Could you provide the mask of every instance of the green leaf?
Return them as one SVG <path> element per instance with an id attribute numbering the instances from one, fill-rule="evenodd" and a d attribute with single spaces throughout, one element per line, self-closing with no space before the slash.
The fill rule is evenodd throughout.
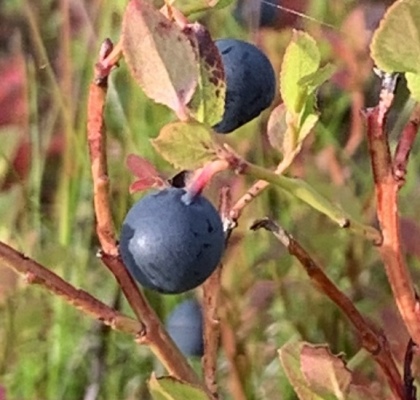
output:
<path id="1" fill-rule="evenodd" d="M 297 142 L 301 144 L 306 137 L 311 131 L 317 122 L 319 118 L 319 114 L 316 110 L 316 98 L 313 94 L 307 98 L 303 108 L 298 118 L 298 124 L 297 122 L 298 129 L 298 133 Z"/>
<path id="2" fill-rule="evenodd" d="M 198 78 L 197 59 L 193 48 L 188 38 L 175 23 L 171 22 L 148 1 L 144 0 L 130 0 L 123 17 L 122 42 L 123 53 L 130 71 L 134 78 L 140 85 L 148 97 L 159 103 L 164 104 L 174 110 L 180 119 L 185 120 L 188 114 L 186 108 L 192 97 L 196 88 Z"/>
<path id="3" fill-rule="evenodd" d="M 375 32 L 371 44 L 371 55 L 377 66 L 381 69 L 387 72 L 420 72 L 420 64 L 419 60 L 420 50 L 420 1 L 416 0 L 399 0 L 389 7 L 379 27 Z"/>
<path id="4" fill-rule="evenodd" d="M 327 64 L 317 70 L 313 73 L 301 78 L 299 84 L 307 87 L 308 94 L 312 93 L 317 89 L 333 75 L 336 69 L 336 67 L 332 64 Z"/>
<path id="5" fill-rule="evenodd" d="M 172 377 L 166 377 L 156 378 L 154 373 L 148 383 L 148 386 L 153 399 L 156 400 L 209 400 L 209 396 L 205 392 L 198 388 L 186 383 Z"/>
<path id="6" fill-rule="evenodd" d="M 316 112 L 311 114 L 307 115 L 305 119 L 300 128 L 299 132 L 298 143 L 302 143 L 303 141 L 312 130 L 318 121 L 319 120 L 319 116 Z"/>
<path id="7" fill-rule="evenodd" d="M 292 39 L 287 48 L 283 59 L 280 77 L 280 91 L 284 102 L 288 110 L 292 112 L 299 113 L 303 107 L 308 95 L 307 89 L 299 83 L 302 79 L 316 72 L 319 67 L 320 61 L 320 53 L 314 39 L 309 35 L 301 31 L 294 31 Z"/>
<path id="8" fill-rule="evenodd" d="M 410 89 L 411 95 L 416 101 L 420 102 L 420 73 L 416 73 L 416 74 L 408 72 L 405 74 L 406 78 L 409 91 Z"/>
<path id="9" fill-rule="evenodd" d="M 195 13 L 204 11 L 211 8 L 215 8 L 220 9 L 225 7 L 234 1 L 232 0 L 173 0 L 172 5 L 182 12 L 185 15 L 189 15 Z"/>
<path id="10" fill-rule="evenodd" d="M 158 137 L 151 141 L 153 145 L 160 154 L 169 162 L 177 168 L 189 170 L 199 168 L 206 162 L 215 159 L 215 150 L 210 128 L 195 122 L 186 123 L 182 122 L 175 122 L 166 125 L 162 128 Z"/>
<path id="11" fill-rule="evenodd" d="M 191 101 L 188 105 L 191 115 L 198 121 L 212 126 L 221 121 L 223 117 L 225 106 L 226 85 L 223 64 L 220 54 L 209 33 L 205 27 L 199 23 L 195 23 L 187 26 L 183 31 L 190 39 L 196 50 L 199 55 L 199 79 L 197 88 Z"/>

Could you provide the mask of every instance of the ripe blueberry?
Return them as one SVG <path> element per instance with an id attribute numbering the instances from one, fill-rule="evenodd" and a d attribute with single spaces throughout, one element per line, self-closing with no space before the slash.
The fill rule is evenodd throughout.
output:
<path id="1" fill-rule="evenodd" d="M 184 189 L 171 187 L 147 195 L 132 206 L 123 223 L 120 240 L 120 250 L 124 263 L 132 275 L 143 286 L 164 293 L 181 293 L 197 287 L 207 279 L 219 264 L 224 248 L 224 236 L 222 224 L 219 214 L 212 204 L 205 198 L 199 194 L 192 197 Z"/>
<path id="2" fill-rule="evenodd" d="M 272 65 L 266 56 L 258 48 L 251 44 L 240 40 L 232 39 L 222 39 L 214 41 L 221 55 L 225 73 L 227 87 L 223 119 L 212 128 L 218 133 L 229 133 L 250 121 L 256 117 L 265 109 L 270 106 L 275 96 L 276 84 L 275 74 Z"/>
<path id="3" fill-rule="evenodd" d="M 186 300 L 177 306 L 168 317 L 166 323 L 166 327 L 169 334 L 182 353 L 187 356 L 203 356 L 203 318 L 200 304 L 194 299 Z"/>

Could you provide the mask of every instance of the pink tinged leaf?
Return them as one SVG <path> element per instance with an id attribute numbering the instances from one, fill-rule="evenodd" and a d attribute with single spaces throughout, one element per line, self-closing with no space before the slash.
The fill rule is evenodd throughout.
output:
<path id="1" fill-rule="evenodd" d="M 164 104 L 175 111 L 179 119 L 185 120 L 190 117 L 186 106 L 190 101 L 196 89 L 198 77 L 198 62 L 193 48 L 187 37 L 176 24 L 169 20 L 148 1 L 144 0 L 131 0 L 126 9 L 123 19 L 122 42 L 123 53 L 132 75 L 142 88 L 147 96 L 158 103 Z"/>
<path id="2" fill-rule="evenodd" d="M 128 157 L 126 161 L 128 169 L 138 178 L 135 182 L 131 184 L 129 189 L 130 193 L 133 193 L 151 188 L 156 188 L 165 186 L 167 184 L 164 180 L 159 174 L 155 167 L 147 160 L 131 153 Z"/>
<path id="3" fill-rule="evenodd" d="M 139 179 L 134 182 L 130 185 L 129 190 L 130 194 L 132 194 L 141 191 L 147 190 L 153 188 L 161 188 L 165 186 L 166 186 L 164 181 L 160 180 L 148 179 Z"/>
<path id="4" fill-rule="evenodd" d="M 144 158 L 141 157 L 134 154 L 129 154 L 127 157 L 126 164 L 129 170 L 136 176 L 142 178 L 148 176 L 153 177 L 160 176 L 154 165 Z"/>
<path id="5" fill-rule="evenodd" d="M 317 346 L 313 345 L 305 345 L 301 351 L 300 358 L 301 370 L 310 386 L 319 394 L 324 393 L 329 394 L 333 394 L 338 398 L 344 398 L 347 391 L 352 380 L 352 376 L 350 371 L 346 366 L 344 361 L 339 357 L 332 354 L 327 346 L 321 345 Z"/>
<path id="6" fill-rule="evenodd" d="M 0 400 L 6 400 L 6 391 L 4 387 L 2 386 L 0 386 Z"/>
<path id="7" fill-rule="evenodd" d="M 268 121 L 267 130 L 268 138 L 270 143 L 273 148 L 283 153 L 285 149 L 285 142 L 287 139 L 285 135 L 288 128 L 286 120 L 286 112 L 287 112 L 284 102 L 273 109 L 271 113 Z"/>

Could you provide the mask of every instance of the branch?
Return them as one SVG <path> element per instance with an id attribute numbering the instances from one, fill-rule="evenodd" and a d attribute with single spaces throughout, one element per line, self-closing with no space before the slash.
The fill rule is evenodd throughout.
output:
<path id="1" fill-rule="evenodd" d="M 88 107 L 88 141 L 94 190 L 94 205 L 97 224 L 97 233 L 102 249 L 100 257 L 119 283 L 123 292 L 136 316 L 145 328 L 137 340 L 142 344 L 147 344 L 171 375 L 181 380 L 197 385 L 206 391 L 203 384 L 163 327 L 155 312 L 151 307 L 131 276 L 123 264 L 120 256 L 113 224 L 109 196 L 109 179 L 107 169 L 105 124 L 103 118 L 106 98 L 108 73 L 113 69 L 121 54 L 121 48 L 113 49 L 110 41 L 106 40 L 102 46 L 99 61 L 95 67 L 94 82 L 90 85 Z"/>
<path id="2" fill-rule="evenodd" d="M 321 268 L 310 256 L 302 246 L 282 228 L 269 219 L 263 219 L 255 222 L 251 228 L 254 230 L 263 228 L 273 233 L 284 246 L 288 249 L 289 253 L 297 258 L 316 287 L 335 303 L 351 322 L 355 328 L 363 347 L 371 354 L 384 373 L 393 392 L 399 399 L 404 399 L 404 390 L 401 377 L 392 357 L 389 344 L 384 334 L 373 329 L 370 324 L 360 313 L 349 298 L 331 281 Z"/>
<path id="3" fill-rule="evenodd" d="M 243 374 L 243 369 L 246 368 L 246 360 L 244 356 L 238 352 L 238 347 L 237 339 L 235 335 L 235 332 L 230 323 L 229 317 L 227 315 L 222 318 L 221 330 L 221 340 L 224 352 L 229 366 L 227 383 L 228 381 L 229 392 L 234 400 L 247 400 L 246 385 L 244 381 L 247 379 L 247 374 Z M 226 320 L 224 324 L 223 320 Z"/>
<path id="4" fill-rule="evenodd" d="M 374 180 L 377 205 L 377 214 L 383 237 L 383 241 L 378 248 L 397 306 L 411 337 L 415 343 L 420 344 L 420 316 L 418 303 L 409 271 L 403 256 L 399 225 L 398 204 L 398 192 L 401 186 L 401 179 L 397 173 L 395 177 L 387 136 L 384 129 L 386 116 L 392 101 L 393 94 L 388 90 L 393 90 L 393 86 L 389 89 L 384 85 L 379 106 L 366 110 L 367 131 L 368 143 Z M 407 138 L 403 133 L 397 153 L 397 172 L 405 168 L 405 160 L 409 152 Z"/>
<path id="5" fill-rule="evenodd" d="M 269 182 L 308 204 L 313 208 L 322 213 L 338 224 L 341 228 L 345 228 L 360 236 L 364 237 L 376 244 L 381 243 L 382 239 L 380 232 L 376 229 L 370 226 L 365 225 L 355 220 L 340 208 L 332 203 L 315 190 L 312 186 L 300 179 L 287 177 L 279 175 L 271 171 L 253 164 L 245 160 L 233 151 L 229 146 L 226 145 L 222 148 L 218 147 L 218 157 L 229 163 L 231 169 L 240 174 L 246 174 L 258 179 Z"/>
<path id="6" fill-rule="evenodd" d="M 220 320 L 218 314 L 218 309 L 220 298 L 222 265 L 220 264 L 209 278 L 202 284 L 203 292 L 204 328 L 204 355 L 202 359 L 203 372 L 206 385 L 214 397 L 218 398 L 216 373 L 217 371 L 217 357 L 220 339 Z M 219 211 L 224 221 L 227 216 L 230 207 L 230 192 L 228 187 L 222 188 Z"/>
<path id="7" fill-rule="evenodd" d="M 4 243 L 0 241 L 0 261 L 2 265 L 12 269 L 25 278 L 26 282 L 33 284 L 37 284 L 44 287 L 50 292 L 55 294 L 74 307 L 109 326 L 115 330 L 138 336 L 144 329 L 143 325 L 139 322 L 128 317 L 116 311 L 83 290 L 77 289 L 54 273 L 35 261 L 31 259 Z"/>

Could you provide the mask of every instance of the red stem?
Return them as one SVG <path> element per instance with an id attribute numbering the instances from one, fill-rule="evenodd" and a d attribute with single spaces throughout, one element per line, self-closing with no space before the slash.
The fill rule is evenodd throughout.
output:
<path id="1" fill-rule="evenodd" d="M 416 343 L 420 344 L 420 317 L 418 303 L 416 299 L 412 280 L 403 256 L 399 225 L 398 202 L 398 193 L 400 186 L 399 180 L 395 179 L 387 137 L 383 127 L 386 113 L 383 106 L 379 106 L 373 109 L 368 110 L 366 114 L 368 143 L 371 157 L 371 163 L 374 177 L 378 219 L 381 227 L 383 238 L 382 244 L 378 247 L 397 306 L 411 337 Z"/>

